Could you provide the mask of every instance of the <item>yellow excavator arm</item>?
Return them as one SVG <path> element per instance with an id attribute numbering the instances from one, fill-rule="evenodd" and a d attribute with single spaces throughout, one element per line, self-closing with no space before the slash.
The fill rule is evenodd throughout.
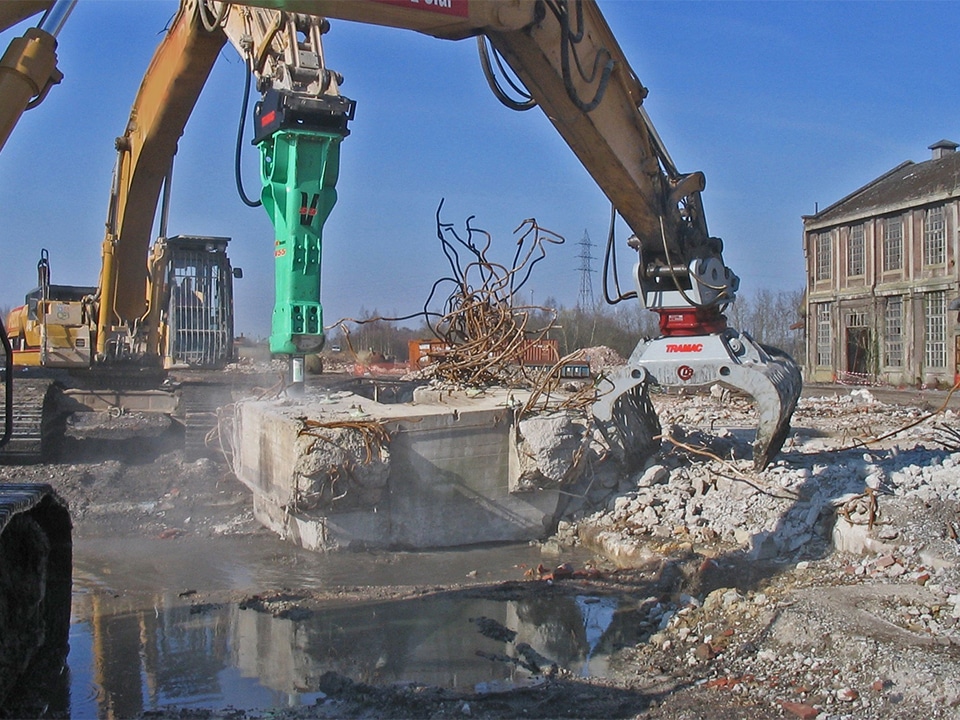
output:
<path id="1" fill-rule="evenodd" d="M 162 187 L 171 170 L 178 143 L 201 91 L 226 40 L 221 31 L 208 32 L 200 28 L 196 11 L 184 5 L 176 15 L 170 28 L 156 50 L 136 96 L 124 134 L 116 139 L 117 156 L 102 252 L 97 329 L 97 354 L 104 357 L 114 328 L 136 322 L 146 315 L 150 304 L 152 310 L 159 310 L 156 302 L 151 303 L 152 288 L 148 281 L 147 259 L 153 225 Z M 155 331 L 158 320 L 154 317 L 150 321 Z"/>
<path id="2" fill-rule="evenodd" d="M 709 238 L 698 195 L 705 183 L 703 173 L 679 174 L 642 106 L 647 94 L 594 0 L 273 0 L 237 0 L 237 4 L 277 7 L 291 13 L 310 13 L 331 18 L 406 29 L 448 40 L 485 36 L 523 82 L 532 97 L 631 228 L 648 254 L 662 256 L 665 238 L 674 261 L 692 257 L 719 257 L 719 243 Z"/>
<path id="3" fill-rule="evenodd" d="M 522 83 L 527 100 L 507 103 L 520 110 L 537 104 L 583 164 L 634 233 L 627 243 L 638 253 L 634 269 L 635 295 L 660 317 L 661 337 L 640 342 L 626 366 L 602 379 L 593 413 L 615 447 L 619 445 L 627 462 L 644 460 L 660 434 L 660 426 L 646 392 L 651 385 L 685 388 L 720 383 L 747 392 L 757 400 L 759 421 L 753 460 L 758 469 L 766 466 L 785 441 L 802 385 L 799 367 L 781 351 L 758 344 L 747 334 L 728 327 L 722 310 L 735 299 L 740 279 L 723 264 L 721 239 L 709 236 L 700 197 L 706 181 L 702 172 L 679 173 L 642 106 L 648 92 L 635 74 L 594 0 L 273 0 L 237 0 L 328 17 L 408 29 L 445 39 L 480 38 L 481 56 L 486 54 L 485 38 Z"/>
<path id="4" fill-rule="evenodd" d="M 527 98 L 506 103 L 518 109 L 539 106 L 631 228 L 628 244 L 638 253 L 633 275 L 635 295 L 660 317 L 661 338 L 640 343 L 624 369 L 603 379 L 594 413 L 600 422 L 625 428 L 624 409 L 640 409 L 640 422 L 651 439 L 660 433 L 644 395 L 649 385 L 684 387 L 723 383 L 748 392 L 758 400 L 760 423 L 754 453 L 756 465 L 763 467 L 783 444 L 800 390 L 800 371 L 790 358 L 727 326 L 722 310 L 735 299 L 740 279 L 722 262 L 722 241 L 709 236 L 700 195 L 706 184 L 702 173 L 679 173 L 643 108 L 647 91 L 635 74 L 594 0 L 236 0 L 185 0 L 142 83 L 126 133 L 118 141 L 119 154 L 99 289 L 98 351 L 112 326 L 144 323 L 156 336 L 158 303 L 151 295 L 147 250 L 158 197 L 186 120 L 222 45 L 228 38 L 246 61 L 262 94 L 255 113 L 254 135 L 261 152 L 262 200 L 274 223 L 277 293 L 271 349 L 294 356 L 313 351 L 323 342 L 319 289 L 321 228 L 334 203 L 340 141 L 347 135 L 354 104 L 339 94 L 339 76 L 326 67 L 319 38 L 329 27 L 328 18 L 404 28 L 451 41 L 477 37 L 486 66 L 490 51 L 516 75 Z"/>
<path id="5" fill-rule="evenodd" d="M 62 74 L 57 67 L 56 37 L 73 8 L 76 0 L 61 0 L 55 4 L 52 0 L 6 0 L 0 3 L 0 32 L 40 12 L 45 12 L 39 25 L 28 29 L 24 35 L 14 40 L 0 59 L 0 150 L 4 146 L 10 134 L 24 112 L 42 102 L 50 88 L 61 81 Z"/>

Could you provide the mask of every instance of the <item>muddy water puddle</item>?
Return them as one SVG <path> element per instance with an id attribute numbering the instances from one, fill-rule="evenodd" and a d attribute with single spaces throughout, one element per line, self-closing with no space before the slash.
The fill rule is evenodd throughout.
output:
<path id="1" fill-rule="evenodd" d="M 614 598 L 555 593 L 502 595 L 462 583 L 521 580 L 524 569 L 544 560 L 536 548 L 517 546 L 430 553 L 312 554 L 264 537 L 167 542 L 146 540 L 84 541 L 75 546 L 74 602 L 67 692 L 51 693 L 49 714 L 57 712 L 76 718 L 127 717 L 172 706 L 200 708 L 273 708 L 311 704 L 323 697 L 321 677 L 332 670 L 356 681 L 379 684 L 417 683 L 481 691 L 528 683 L 553 662 L 579 675 L 606 676 L 609 652 L 629 640 L 631 611 Z M 436 588 L 426 594 L 403 600 L 378 598 L 377 589 L 400 585 Z M 350 601 L 306 602 L 311 591 L 328 591 L 339 587 L 351 587 Z M 438 587 L 454 584 L 461 587 L 443 592 Z"/>

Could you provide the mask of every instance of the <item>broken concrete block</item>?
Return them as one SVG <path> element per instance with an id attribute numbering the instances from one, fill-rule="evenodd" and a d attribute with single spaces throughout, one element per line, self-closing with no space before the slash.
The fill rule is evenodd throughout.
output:
<path id="1" fill-rule="evenodd" d="M 760 560 L 771 559 L 777 557 L 780 548 L 776 538 L 773 533 L 764 531 L 753 535 L 750 540 L 750 557 L 754 560 Z"/>
<path id="2" fill-rule="evenodd" d="M 582 467 L 580 461 L 591 439 L 586 426 L 580 418 L 572 413 L 563 412 L 524 418 L 519 423 L 519 436 L 518 447 L 520 470 L 516 490 L 522 491 L 546 487 L 555 487 L 575 481 Z"/>
<path id="3" fill-rule="evenodd" d="M 868 552 L 878 553 L 892 553 L 897 546 L 882 542 L 873 537 L 871 532 L 866 524 L 854 524 L 839 515 L 834 525 L 832 537 L 833 545 L 836 550 L 856 554 L 860 554 Z"/>
<path id="4" fill-rule="evenodd" d="M 326 550 L 347 547 L 447 547 L 489 542 L 524 541 L 544 538 L 557 521 L 560 493 L 551 488 L 516 492 L 520 466 L 515 440 L 517 429 L 507 391 L 493 392 L 475 398 L 447 391 L 435 404 L 423 395 L 417 405 L 399 403 L 387 405 L 348 393 L 319 396 L 309 392 L 299 399 L 245 400 L 235 404 L 234 440 L 234 473 L 253 493 L 255 518 L 282 536 L 309 549 Z M 355 429 L 367 423 L 382 428 L 387 442 Z M 541 426 L 545 446 L 549 444 L 545 426 Z"/>
<path id="5" fill-rule="evenodd" d="M 666 483 L 670 477 L 670 471 L 662 465 L 657 464 L 650 467 L 643 473 L 637 481 L 637 487 L 641 488 L 650 487 Z"/>
<path id="6" fill-rule="evenodd" d="M 295 510 L 325 509 L 373 509 L 380 501 L 389 475 L 389 449 L 373 443 L 358 431 L 346 428 L 314 428 L 301 435 L 299 442 L 303 452 L 297 459 L 293 472 L 296 480 L 296 495 L 293 501 Z"/>

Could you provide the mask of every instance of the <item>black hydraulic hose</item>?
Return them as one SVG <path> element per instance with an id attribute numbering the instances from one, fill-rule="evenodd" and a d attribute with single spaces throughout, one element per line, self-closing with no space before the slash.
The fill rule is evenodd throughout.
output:
<path id="1" fill-rule="evenodd" d="M 573 85 L 570 69 L 570 43 L 568 39 L 569 27 L 566 22 L 568 18 L 564 14 L 564 38 L 561 44 L 561 63 L 564 85 L 570 99 L 583 113 L 589 113 L 598 106 L 605 94 L 614 66 L 614 62 L 605 49 L 600 50 L 607 54 L 607 60 L 603 67 L 597 89 L 593 99 L 589 102 L 582 101 Z M 595 74 L 600 62 L 600 53 L 594 59 L 594 66 L 591 77 Z M 579 62 L 575 54 L 575 58 L 579 69 Z"/>
<path id="2" fill-rule="evenodd" d="M 624 294 L 620 288 L 616 260 L 615 233 L 616 208 L 611 204 L 611 216 L 604 256 L 602 279 L 603 290 L 605 302 L 610 305 L 615 305 L 625 300 L 638 298 L 638 294 L 635 290 Z M 618 297 L 611 298 L 608 289 L 608 280 L 609 270 L 611 265 L 614 285 Z"/>
<path id="3" fill-rule="evenodd" d="M 499 83 L 490 60 L 490 54 L 487 47 L 487 38 L 482 34 L 477 36 L 478 49 L 482 70 L 490 88 L 499 101 L 508 108 L 517 111 L 525 111 L 537 106 L 537 103 L 527 91 L 512 81 L 502 64 L 498 52 L 493 48 L 494 58 L 500 70 L 506 81 L 523 99 L 519 101 L 508 96 Z"/>
<path id="4" fill-rule="evenodd" d="M 12 436 L 13 426 L 13 350 L 1 317 L 0 317 L 0 341 L 4 349 L 5 355 L 4 378 L 5 391 L 4 404 L 4 425 L 2 437 L 0 437 L 0 448 L 6 445 Z"/>
<path id="5" fill-rule="evenodd" d="M 243 99 L 238 126 L 235 154 L 235 177 L 237 189 L 242 202 L 249 207 L 258 207 L 262 205 L 262 200 L 251 200 L 246 194 L 243 187 L 241 172 L 241 149 L 245 125 L 245 119 L 248 107 L 251 84 L 252 72 L 245 66 L 246 71 Z"/>
<path id="6" fill-rule="evenodd" d="M 601 63 L 601 54 L 606 56 L 594 98 L 589 102 L 583 102 L 573 85 L 570 64 L 571 47 L 581 42 L 584 36 L 584 25 L 582 0 L 575 0 L 577 32 L 571 31 L 569 2 L 561 0 L 558 2 L 548 2 L 547 6 L 553 13 L 561 25 L 561 35 L 560 40 L 562 77 L 569 98 L 581 112 L 588 113 L 598 106 L 605 94 L 615 63 L 609 51 L 602 46 L 594 58 L 593 66 L 589 75 L 584 70 L 575 47 L 573 49 L 573 58 L 581 78 L 588 83 L 593 83 Z"/>
<path id="7" fill-rule="evenodd" d="M 199 18 L 204 28 L 208 32 L 212 32 L 220 26 L 226 16 L 229 9 L 229 3 L 224 2 L 216 14 L 213 13 L 212 8 L 207 8 L 207 0 L 198 0 L 197 9 Z"/>

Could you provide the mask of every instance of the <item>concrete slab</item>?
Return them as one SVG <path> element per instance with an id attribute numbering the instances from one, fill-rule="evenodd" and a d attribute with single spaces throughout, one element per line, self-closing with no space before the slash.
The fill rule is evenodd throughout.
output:
<path id="1" fill-rule="evenodd" d="M 575 479 L 588 430 L 572 416 L 550 418 L 562 441 L 543 442 L 543 423 L 539 423 L 535 449 L 527 446 L 519 431 L 515 410 L 526 398 L 524 393 L 502 390 L 473 394 L 419 389 L 411 403 L 382 404 L 353 393 L 312 391 L 300 398 L 240 401 L 235 407 L 234 468 L 238 478 L 253 491 L 255 516 L 269 528 L 303 547 L 320 551 L 351 547 L 434 548 L 506 541 L 524 541 L 546 536 L 554 527 L 562 496 L 559 487 Z M 531 471 L 531 463 L 542 465 L 544 472 Z"/>

